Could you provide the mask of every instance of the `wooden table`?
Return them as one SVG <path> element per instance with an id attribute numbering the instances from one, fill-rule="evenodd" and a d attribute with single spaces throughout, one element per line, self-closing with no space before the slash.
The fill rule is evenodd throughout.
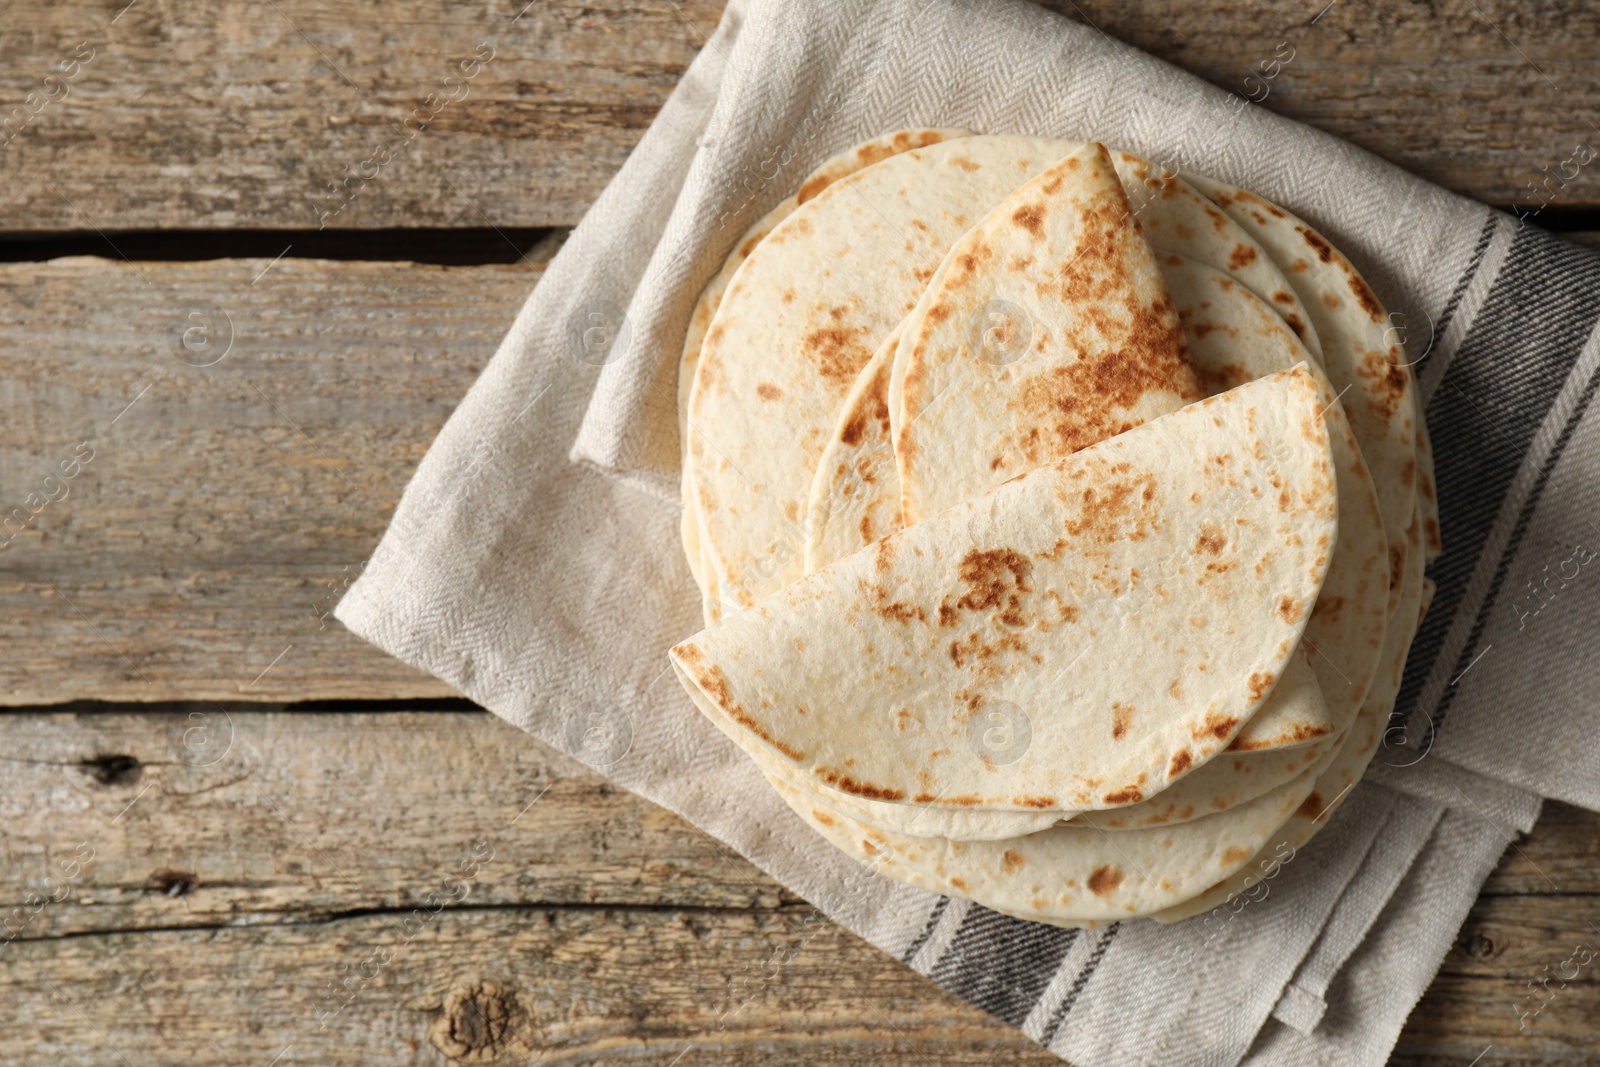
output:
<path id="1" fill-rule="evenodd" d="M 374 545 L 413 466 L 487 359 L 553 250 L 625 157 L 719 18 L 715 0 L 439 4 L 345 0 L 63 0 L 0 21 L 0 100 L 7 112 L 0 274 L 0 513 L 25 515 L 0 535 L 0 764 L 4 764 L 0 958 L 0 1061 L 10 1064 L 329 1064 L 551 1063 L 748 1064 L 1053 1063 L 1046 1053 L 849 935 L 685 823 L 610 785 L 344 632 L 327 614 Z M 1432 180 L 1587 239 L 1600 227 L 1600 162 L 1535 200 L 1531 190 L 1583 141 L 1600 141 L 1600 11 L 1572 3 L 1310 4 L 1276 0 L 1247 9 L 1215 0 L 1064 1 L 1062 10 L 1231 88 L 1285 40 L 1296 50 L 1264 105 L 1343 135 Z M 1600 986 L 1591 967 L 1519 1027 L 1530 983 L 1588 940 L 1600 918 L 1600 818 L 1555 804 L 1494 875 L 1400 1043 L 1396 1063 L 1486 1063 L 1596 1062 Z M 487 42 L 494 53 L 419 133 L 399 125 Z M 328 188 L 353 173 L 347 198 Z"/>

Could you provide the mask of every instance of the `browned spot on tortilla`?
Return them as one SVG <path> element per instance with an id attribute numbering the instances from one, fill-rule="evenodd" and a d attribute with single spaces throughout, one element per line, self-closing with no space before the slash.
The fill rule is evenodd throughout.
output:
<path id="1" fill-rule="evenodd" d="M 1018 806 L 1044 810 L 1053 807 L 1057 801 L 1052 797 L 1021 797 L 1015 799 L 1014 803 Z"/>
<path id="2" fill-rule="evenodd" d="M 1442 539 L 1438 522 L 1430 516 L 1424 523 L 1427 544 L 1430 550 L 1439 551 L 1442 547 Z"/>
<path id="3" fill-rule="evenodd" d="M 898 801 L 903 799 L 905 795 L 902 791 L 890 788 L 882 788 L 859 782 L 848 776 L 828 768 L 813 768 L 813 773 L 833 787 L 847 793 L 869 799 L 889 801 Z"/>
<path id="4" fill-rule="evenodd" d="M 1323 802 L 1318 792 L 1311 792 L 1295 813 L 1301 817 L 1313 819 L 1320 818 L 1323 812 Z"/>
<path id="5" fill-rule="evenodd" d="M 1229 866 L 1238 864 L 1248 859 L 1251 854 L 1249 850 L 1236 846 L 1232 846 L 1224 850 L 1222 857 L 1223 864 Z"/>
<path id="6" fill-rule="evenodd" d="M 1400 544 L 1389 545 L 1389 550 L 1391 566 L 1390 577 L 1390 589 L 1400 586 L 1403 576 L 1403 569 L 1405 558 L 1405 547 Z"/>
<path id="7" fill-rule="evenodd" d="M 850 309 L 846 307 L 837 307 L 830 310 L 829 316 L 836 324 L 814 330 L 803 338 L 803 353 L 809 357 L 822 377 L 839 382 L 853 382 L 872 354 L 860 342 L 867 332 L 867 326 L 848 326 L 840 324 Z"/>
<path id="8" fill-rule="evenodd" d="M 702 662 L 703 654 L 697 645 L 687 642 L 674 647 L 673 652 L 687 665 L 692 666 Z"/>
<path id="9" fill-rule="evenodd" d="M 968 888 L 965 882 L 959 876 L 951 876 L 948 883 L 954 888 L 964 891 Z"/>
<path id="10" fill-rule="evenodd" d="M 965 156 L 951 157 L 950 162 L 957 167 L 969 173 L 980 169 L 980 165 L 969 157 Z"/>
<path id="11" fill-rule="evenodd" d="M 798 521 L 798 514 L 799 506 L 797 502 L 792 500 L 785 500 L 782 505 L 782 510 L 786 518 L 791 523 Z"/>
<path id="12" fill-rule="evenodd" d="M 756 388 L 757 395 L 761 400 L 774 401 L 782 398 L 783 394 L 782 390 L 777 386 L 770 383 L 759 383 Z"/>
<path id="13" fill-rule="evenodd" d="M 1341 301 L 1331 292 L 1323 291 L 1320 297 L 1322 303 L 1330 310 L 1336 310 L 1342 306 Z"/>
<path id="14" fill-rule="evenodd" d="M 1250 675 L 1247 684 L 1247 690 L 1253 703 L 1260 700 L 1269 692 L 1275 681 L 1274 676 L 1269 672 L 1255 672 Z"/>
<path id="15" fill-rule="evenodd" d="M 1088 888 L 1097 896 L 1105 897 L 1115 890 L 1120 883 L 1121 877 L 1118 871 L 1111 865 L 1104 865 L 1095 869 L 1088 878 Z"/>
<path id="16" fill-rule="evenodd" d="M 1257 256 L 1256 249 L 1248 245 L 1239 244 L 1231 251 L 1228 262 L 1230 270 L 1237 271 L 1247 266 L 1255 260 Z"/>
<path id="17" fill-rule="evenodd" d="M 906 604 L 902 602 L 895 602 L 873 607 L 874 612 L 881 617 L 904 624 L 914 618 L 920 621 L 927 621 L 923 607 Z"/>
<path id="18" fill-rule="evenodd" d="M 1348 276 L 1350 287 L 1358 303 L 1369 315 L 1374 322 L 1382 321 L 1384 314 L 1382 306 L 1370 288 L 1359 275 L 1352 273 Z"/>
<path id="19" fill-rule="evenodd" d="M 1298 724 L 1289 731 L 1286 742 L 1275 739 L 1259 742 L 1251 742 L 1237 736 L 1226 751 L 1232 753 L 1243 753 L 1278 747 L 1283 744 L 1304 743 L 1331 734 L 1331 726 L 1313 726 L 1305 724 Z"/>
<path id="20" fill-rule="evenodd" d="M 1335 253 L 1331 245 L 1318 234 L 1306 227 L 1296 227 L 1307 243 L 1324 263 L 1332 263 Z"/>
<path id="21" fill-rule="evenodd" d="M 886 572 L 891 568 L 894 557 L 893 539 L 887 538 L 882 541 L 878 542 L 874 548 L 874 559 L 875 569 L 880 572 Z"/>
<path id="22" fill-rule="evenodd" d="M 831 826 L 835 825 L 834 819 L 826 813 L 813 808 L 812 813 L 814 820 L 825 826 Z"/>
<path id="23" fill-rule="evenodd" d="M 1285 322 L 1293 331 L 1298 337 L 1304 340 L 1306 336 L 1306 326 L 1298 316 L 1291 314 L 1285 317 Z"/>
<path id="24" fill-rule="evenodd" d="M 733 720 L 797 763 L 804 759 L 804 754 L 772 736 L 764 727 L 731 698 L 726 679 L 717 666 L 712 665 L 704 669 L 691 672 L 697 684 L 710 697 L 714 704 Z"/>
<path id="25" fill-rule="evenodd" d="M 1174 754 L 1170 760 L 1167 776 L 1170 780 L 1188 769 L 1191 763 L 1191 756 L 1186 748 Z"/>
<path id="26" fill-rule="evenodd" d="M 1195 552 L 1203 551 L 1212 556 L 1219 555 L 1226 544 L 1226 539 L 1221 528 L 1211 523 L 1203 523 L 1195 543 Z"/>
<path id="27" fill-rule="evenodd" d="M 1103 798 L 1103 802 L 1109 804 L 1124 804 L 1137 803 L 1143 799 L 1142 792 L 1136 787 L 1127 787 L 1121 790 L 1106 794 Z"/>
<path id="28" fill-rule="evenodd" d="M 1034 566 L 1028 559 L 1010 549 L 972 550 L 965 555 L 957 572 L 967 589 L 955 603 L 955 607 L 964 611 L 984 611 L 1005 604 L 1008 613 L 1019 608 L 1019 593 L 1033 592 L 1032 577 Z"/>
<path id="29" fill-rule="evenodd" d="M 1031 204 L 1017 208 L 1012 215 L 1012 221 L 1018 226 L 1028 231 L 1035 240 L 1043 240 L 1045 209 L 1042 204 Z"/>
<path id="30" fill-rule="evenodd" d="M 1295 297 L 1290 293 L 1280 290 L 1273 293 L 1273 301 L 1287 305 L 1295 304 Z"/>
<path id="31" fill-rule="evenodd" d="M 801 187 L 796 196 L 797 205 L 805 203 L 827 187 L 833 180 L 831 175 L 825 174 L 818 174 L 806 181 Z"/>
<path id="32" fill-rule="evenodd" d="M 1230 716 L 1225 716 L 1215 712 L 1207 712 L 1204 722 L 1191 728 L 1191 736 L 1197 740 L 1210 736 L 1218 740 L 1227 739 L 1234 731 L 1238 724 L 1238 719 Z M 1270 675 L 1265 676 L 1270 679 Z"/>
<path id="33" fill-rule="evenodd" d="M 1129 730 L 1134 710 L 1133 706 L 1118 702 L 1112 702 L 1112 735 L 1115 740 L 1121 740 Z"/>
<path id="34" fill-rule="evenodd" d="M 1288 595 L 1281 596 L 1276 608 L 1276 612 L 1286 623 L 1293 624 L 1301 617 L 1301 606 L 1299 601 Z"/>
<path id="35" fill-rule="evenodd" d="M 1174 700 L 1182 700 L 1182 689 L 1179 679 L 1174 679 L 1169 686 L 1168 693 Z"/>
<path id="36" fill-rule="evenodd" d="M 1011 850 L 1007 849 L 1002 852 L 1002 870 L 1007 875 L 1012 875 L 1025 866 L 1026 861 L 1022 856 Z"/>

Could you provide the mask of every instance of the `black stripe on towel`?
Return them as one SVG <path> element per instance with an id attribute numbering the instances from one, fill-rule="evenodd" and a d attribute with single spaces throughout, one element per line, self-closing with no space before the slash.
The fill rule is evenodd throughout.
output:
<path id="1" fill-rule="evenodd" d="M 941 896 L 933 908 L 922 930 L 902 956 L 901 963 L 909 965 L 919 951 L 933 933 L 950 902 L 950 897 Z"/>
<path id="2" fill-rule="evenodd" d="M 1040 1044 L 1048 1049 L 1076 1001 L 1096 971 L 1110 944 L 1120 928 L 1120 923 L 1113 923 L 1106 931 L 1092 953 L 1089 960 L 1055 1010 L 1041 1038 Z"/>
<path id="3" fill-rule="evenodd" d="M 1584 343 L 1600 316 L 1600 256 L 1530 227 L 1517 234 L 1505 264 L 1429 404 L 1426 416 L 1435 447 L 1435 470 L 1445 553 L 1428 568 L 1437 585 L 1436 596 L 1412 646 L 1395 711 L 1394 725 L 1402 725 L 1413 711 L 1461 604 L 1505 496 L 1528 451 L 1534 435 L 1561 390 Z"/>
<path id="4" fill-rule="evenodd" d="M 975 1006 L 1015 1027 L 1022 1024 L 1054 975 L 1078 935 L 1076 931 L 1010 917 L 974 904 L 964 917 L 950 947 L 930 972 L 931 979 Z"/>

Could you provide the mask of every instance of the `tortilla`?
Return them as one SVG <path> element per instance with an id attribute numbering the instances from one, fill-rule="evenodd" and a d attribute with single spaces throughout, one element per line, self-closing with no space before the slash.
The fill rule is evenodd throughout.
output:
<path id="1" fill-rule="evenodd" d="M 1253 238 L 1196 189 L 1173 173 L 1127 152 L 1115 152 L 1112 159 L 1146 239 L 1156 252 L 1177 254 L 1227 273 L 1259 298 L 1281 318 L 1320 366 L 1322 355 L 1321 343 L 1308 315 L 1279 266 Z"/>
<path id="2" fill-rule="evenodd" d="M 1256 855 L 1261 842 L 1303 803 L 1319 772 L 1315 769 L 1261 797 L 1223 812 L 1176 826 L 1111 833 L 1094 828 L 1064 825 L 1012 840 L 963 842 L 884 832 L 826 812 L 819 814 L 803 795 L 781 782 L 775 782 L 781 797 L 830 842 L 882 874 L 930 890 L 976 900 L 989 907 L 1026 918 L 1067 926 L 1147 915 L 1188 899 L 1238 870 Z"/>
<path id="3" fill-rule="evenodd" d="M 1027 474 L 853 554 L 672 649 L 671 658 L 687 690 L 744 728 L 743 744 L 775 752 L 832 787 L 880 801 L 1005 810 L 1089 810 L 1134 804 L 1220 753 L 1267 698 L 1297 643 L 1328 567 L 1336 532 L 1336 493 L 1319 392 L 1307 368 L 1297 367 L 1188 407 Z M 1002 713 L 1011 732 L 988 728 L 984 717 Z M 1268 604 L 1268 611 L 1240 612 L 1244 603 Z"/>
<path id="4" fill-rule="evenodd" d="M 1045 464 L 1199 399 L 1201 394 L 1169 295 L 1104 145 L 1088 143 L 1015 190 L 950 249 L 907 322 L 896 354 L 899 414 L 893 445 L 900 474 L 902 515 L 907 524 L 927 517 L 1032 468 Z"/>
<path id="5" fill-rule="evenodd" d="M 1341 252 L 1306 223 L 1257 195 L 1198 175 L 1183 175 L 1252 236 L 1280 265 L 1309 314 L 1323 348 L 1323 366 L 1331 383 L 1343 393 L 1342 402 L 1377 489 L 1390 558 L 1390 616 L 1396 616 L 1408 542 L 1406 531 L 1414 504 L 1417 466 L 1415 385 L 1407 357 L 1389 329 L 1389 318 L 1371 289 Z"/>
<path id="6" fill-rule="evenodd" d="M 1324 403 L 1339 499 L 1340 530 L 1327 575 L 1300 646 L 1324 696 L 1328 722 L 1314 735 L 1318 746 L 1342 743 L 1342 735 L 1354 721 L 1379 669 L 1387 612 L 1386 546 L 1371 477 L 1329 383 L 1312 364 L 1306 368 L 1318 381 Z M 1306 352 L 1280 318 L 1252 292 L 1211 267 L 1171 254 L 1157 257 L 1188 336 L 1192 361 L 1208 392 L 1214 394 L 1305 361 Z M 1134 806 L 1099 815 L 1087 814 L 1074 821 L 1116 830 L 1175 824 L 1257 796 L 1286 782 L 1305 769 L 1305 757 L 1298 754 L 1272 755 L 1257 751 L 1246 757 L 1232 754 L 1253 747 L 1245 742 L 1253 727 L 1267 715 L 1265 710 L 1250 721 L 1224 757 L 1219 757 L 1180 782 Z"/>
<path id="7" fill-rule="evenodd" d="M 900 152 L 966 136 L 971 132 L 953 128 L 937 129 L 922 128 L 898 131 L 861 143 L 828 159 L 806 177 L 797 193 L 783 201 L 742 235 L 722 267 L 702 292 L 691 315 L 680 360 L 678 379 L 678 409 L 681 452 L 685 461 L 681 481 L 683 500 L 680 535 L 692 574 L 701 588 L 703 614 L 709 626 L 720 620 L 721 608 L 714 572 L 700 538 L 700 518 L 696 509 L 691 466 L 687 462 L 689 434 L 688 409 L 694 378 L 704 340 L 727 287 L 738 268 L 769 232 L 798 205 L 807 202 L 835 181 Z"/>
<path id="8" fill-rule="evenodd" d="M 1415 516 L 1405 529 L 1408 551 L 1402 579 L 1400 602 L 1404 622 L 1390 627 L 1385 644 L 1384 669 L 1364 703 L 1356 722 L 1327 768 L 1318 775 L 1313 790 L 1247 862 L 1201 894 L 1152 915 L 1159 922 L 1173 922 L 1211 910 L 1257 882 L 1262 875 L 1290 857 L 1316 833 L 1362 777 L 1383 736 L 1401 684 L 1406 658 L 1420 621 L 1423 558 L 1420 522 Z"/>
<path id="9" fill-rule="evenodd" d="M 1055 160 L 1054 143 L 1040 139 L 971 137 L 900 153 L 835 182 L 791 213 L 745 260 L 728 287 L 704 342 L 690 403 L 690 459 L 702 534 L 724 599 L 745 606 L 802 576 L 805 535 L 801 520 L 818 460 L 841 404 L 874 351 L 913 306 L 950 245 L 1018 184 Z"/>
<path id="10" fill-rule="evenodd" d="M 899 510 L 899 480 L 891 441 L 887 397 L 892 361 L 901 333 L 897 327 L 880 346 L 847 395 L 815 473 L 805 513 L 807 520 L 804 566 L 807 575 L 902 528 Z"/>

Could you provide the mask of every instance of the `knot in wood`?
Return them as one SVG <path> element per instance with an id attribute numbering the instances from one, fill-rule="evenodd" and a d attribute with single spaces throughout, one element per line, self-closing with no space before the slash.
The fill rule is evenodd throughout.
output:
<path id="1" fill-rule="evenodd" d="M 487 1064 L 504 1055 L 528 1048 L 529 1018 L 518 999 L 514 988 L 505 982 L 489 981 L 460 985 L 450 991 L 444 1001 L 441 1012 L 430 1028 L 430 1039 L 436 1048 L 452 1061 L 464 1064 Z"/>

